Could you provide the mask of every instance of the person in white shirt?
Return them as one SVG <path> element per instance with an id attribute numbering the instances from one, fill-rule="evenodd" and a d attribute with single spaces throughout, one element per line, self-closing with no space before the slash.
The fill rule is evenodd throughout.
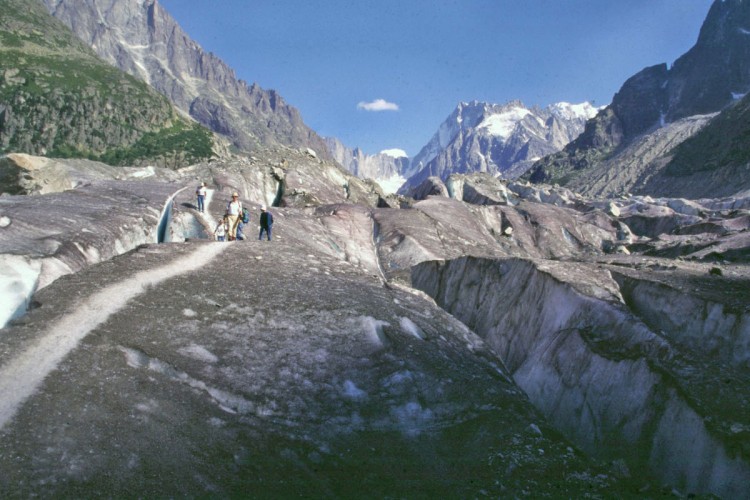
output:
<path id="1" fill-rule="evenodd" d="M 225 241 L 226 231 L 226 220 L 222 218 L 218 220 L 218 224 L 215 229 L 214 232 L 217 241 Z"/>
<path id="2" fill-rule="evenodd" d="M 196 190 L 198 210 L 199 212 L 204 213 L 205 211 L 205 200 L 207 193 L 206 185 L 203 181 L 200 186 Z"/>
<path id="3" fill-rule="evenodd" d="M 242 204 L 239 198 L 239 194 L 235 191 L 232 195 L 232 200 L 228 203 L 226 211 L 228 234 L 228 240 L 232 241 L 236 240 L 236 236 L 237 226 L 241 218 L 242 212 Z"/>

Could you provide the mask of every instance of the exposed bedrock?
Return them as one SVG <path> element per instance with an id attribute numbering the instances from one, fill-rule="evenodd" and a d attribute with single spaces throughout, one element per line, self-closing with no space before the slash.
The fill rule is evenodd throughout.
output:
<path id="1" fill-rule="evenodd" d="M 664 482 L 688 493 L 710 493 L 731 499 L 750 495 L 750 442 L 746 371 L 731 371 L 718 359 L 698 358 L 676 340 L 651 329 L 658 326 L 647 314 L 649 307 L 641 307 L 643 321 L 628 308 L 619 285 L 604 265 L 520 259 L 489 259 L 466 257 L 454 260 L 426 262 L 412 268 L 412 284 L 432 296 L 436 302 L 486 340 L 500 356 L 515 379 L 531 400 L 559 429 L 591 455 L 611 460 L 624 460 L 635 477 L 653 475 Z M 697 326 L 691 340 L 695 350 L 722 337 L 723 327 L 711 327 L 706 317 L 702 326 Z M 676 316 L 685 310 L 670 297 L 652 295 L 650 311 L 669 314 Z M 730 352 L 733 347 L 726 343 L 719 351 Z M 732 321 L 746 324 L 747 316 Z M 624 287 L 628 297 L 633 283 Z M 718 383 L 727 387 L 711 391 Z M 716 361 L 714 368 L 702 367 Z"/>

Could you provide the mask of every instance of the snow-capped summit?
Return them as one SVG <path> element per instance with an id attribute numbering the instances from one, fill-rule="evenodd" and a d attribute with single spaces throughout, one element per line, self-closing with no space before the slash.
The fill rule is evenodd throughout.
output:
<path id="1" fill-rule="evenodd" d="M 587 102 L 577 104 L 573 104 L 565 102 L 560 102 L 551 105 L 547 108 L 550 112 L 563 119 L 572 120 L 582 118 L 586 120 L 593 118 L 603 107 L 594 107 L 591 103 Z"/>
<path id="2" fill-rule="evenodd" d="M 526 106 L 517 99 L 504 104 L 494 104 L 475 101 L 468 103 L 462 102 L 440 126 L 428 144 L 414 157 L 408 170 L 404 175 L 408 180 L 400 191 L 406 192 L 430 176 L 438 176 L 445 179 L 452 173 L 485 172 L 512 178 L 522 174 L 539 158 L 558 151 L 582 132 L 586 121 L 597 114 L 598 109 L 589 103 L 572 104 L 565 102 L 556 103 L 543 108 Z"/>
<path id="3" fill-rule="evenodd" d="M 378 154 L 388 156 L 396 159 L 401 158 L 408 158 L 408 155 L 404 150 L 395 148 L 396 149 L 391 149 L 383 150 Z"/>
<path id="4" fill-rule="evenodd" d="M 326 138 L 325 141 L 330 155 L 349 172 L 361 178 L 369 178 L 377 181 L 387 194 L 396 192 L 406 179 L 401 174 L 408 168 L 409 160 L 407 153 L 401 149 L 391 149 L 383 150 L 379 154 L 371 155 L 365 153 L 359 148 L 350 149 L 335 138 Z"/>
<path id="5" fill-rule="evenodd" d="M 488 172 L 513 179 L 523 173 L 539 158 L 558 151 L 581 133 L 587 120 L 595 116 L 599 110 L 587 102 L 578 104 L 560 102 L 543 108 L 526 106 L 516 99 L 501 105 L 476 101 L 461 102 L 440 126 L 431 139 L 410 162 L 407 152 L 400 149 L 387 149 L 375 155 L 367 155 L 358 149 L 349 149 L 335 139 L 326 139 L 329 152 L 344 167 L 357 176 L 378 180 L 389 193 L 395 190 L 395 185 L 406 180 L 399 192 L 406 192 L 430 176 L 439 176 L 445 179 L 452 173 Z"/>
<path id="6" fill-rule="evenodd" d="M 429 141 L 412 160 L 410 167 L 403 175 L 408 178 L 417 173 L 444 150 L 461 134 L 478 126 L 487 115 L 502 112 L 503 106 L 476 101 L 460 102 L 456 108 L 446 120 L 439 126 L 438 130 Z M 523 105 L 517 101 L 512 101 L 508 106 Z"/>

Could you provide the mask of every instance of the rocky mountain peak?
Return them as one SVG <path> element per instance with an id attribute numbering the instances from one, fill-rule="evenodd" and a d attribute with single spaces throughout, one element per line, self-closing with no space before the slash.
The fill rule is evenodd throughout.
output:
<path id="1" fill-rule="evenodd" d="M 457 107 L 443 123 L 427 145 L 413 158 L 409 169 L 405 175 L 408 179 L 399 192 L 405 193 L 417 187 L 429 177 L 436 176 L 444 180 L 453 173 L 485 172 L 512 178 L 524 172 L 539 158 L 558 151 L 581 133 L 587 120 L 595 115 L 598 110 L 589 103 L 578 104 L 558 103 L 542 108 L 536 106 L 528 107 L 518 100 L 511 100 L 501 105 L 476 101 L 459 103 Z"/>
<path id="2" fill-rule="evenodd" d="M 174 167 L 183 162 L 199 161 L 212 155 L 216 142 L 209 131 L 182 117 L 167 99 L 145 83 L 104 62 L 63 23 L 51 16 L 40 1 L 3 0 L 0 6 L 0 66 L 3 70 L 0 80 L 0 153 L 13 152 L 48 155 L 56 157 L 96 159 L 114 165 L 148 164 Z"/>
<path id="3" fill-rule="evenodd" d="M 690 117 L 715 113 L 726 109 L 750 90 L 750 3 L 742 0 L 715 0 L 702 26 L 696 44 L 670 67 L 664 63 L 648 67 L 627 80 L 616 94 L 606 112 L 597 116 L 581 135 L 560 153 L 546 158 L 534 165 L 528 177 L 535 182 L 567 182 L 589 174 L 590 170 L 614 158 L 645 134 L 653 133 L 657 129 Z M 581 187 L 585 180 L 575 182 Z M 621 163 L 629 163 L 628 159 L 623 159 Z"/>
<path id="4" fill-rule="evenodd" d="M 251 85 L 237 78 L 235 72 L 219 58 L 205 50 L 188 36 L 157 0 L 43 0 L 50 13 L 65 23 L 102 58 L 123 70 L 147 82 L 171 100 L 181 110 L 209 128 L 228 137 L 241 150 L 250 151 L 261 145 L 278 144 L 297 147 L 309 147 L 325 156 L 326 150 L 323 140 L 303 122 L 298 110 L 288 105 L 277 92 L 263 89 L 255 83 Z"/>
<path id="5" fill-rule="evenodd" d="M 737 94 L 746 94 L 750 88 L 750 4 L 741 0 L 716 0 L 710 9 L 695 46 L 675 62 L 669 73 L 668 96 L 666 115 L 668 122 L 687 116 L 716 112 L 731 102 Z"/>
<path id="6" fill-rule="evenodd" d="M 349 172 L 361 178 L 376 180 L 387 193 L 394 193 L 405 180 L 401 173 L 408 169 L 410 159 L 404 151 L 395 149 L 386 150 L 374 155 L 368 154 L 358 147 L 350 149 L 337 138 L 326 138 L 326 147 L 331 156 Z"/>

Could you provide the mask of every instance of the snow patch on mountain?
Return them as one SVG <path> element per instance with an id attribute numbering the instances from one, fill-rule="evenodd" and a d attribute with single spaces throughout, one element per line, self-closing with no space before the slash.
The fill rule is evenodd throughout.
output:
<path id="1" fill-rule="evenodd" d="M 520 107 L 514 107 L 505 112 L 491 115 L 484 119 L 476 129 L 487 129 L 489 133 L 493 136 L 505 139 L 510 137 L 518 122 L 527 116 L 532 113 L 528 109 Z"/>
<path id="2" fill-rule="evenodd" d="M 388 149 L 380 152 L 379 154 L 387 156 L 394 158 L 408 158 L 408 155 L 404 150 L 400 149 Z"/>
<path id="3" fill-rule="evenodd" d="M 567 120 L 582 119 L 587 120 L 595 117 L 601 109 L 605 107 L 595 107 L 588 102 L 577 104 L 573 104 L 565 102 L 560 102 L 550 105 L 548 108 L 550 112 L 559 117 Z"/>
<path id="4" fill-rule="evenodd" d="M 431 176 L 438 176 L 445 180 L 452 173 L 484 172 L 508 178 L 514 178 L 524 173 L 537 159 L 559 151 L 583 131 L 587 120 L 595 117 L 600 109 L 587 102 L 576 104 L 561 102 L 542 108 L 536 106 L 528 107 L 516 100 L 503 104 L 493 104 L 476 101 L 460 104 L 440 126 L 430 141 L 412 160 L 408 170 L 402 173 L 409 180 L 398 192 L 406 193 Z"/>

